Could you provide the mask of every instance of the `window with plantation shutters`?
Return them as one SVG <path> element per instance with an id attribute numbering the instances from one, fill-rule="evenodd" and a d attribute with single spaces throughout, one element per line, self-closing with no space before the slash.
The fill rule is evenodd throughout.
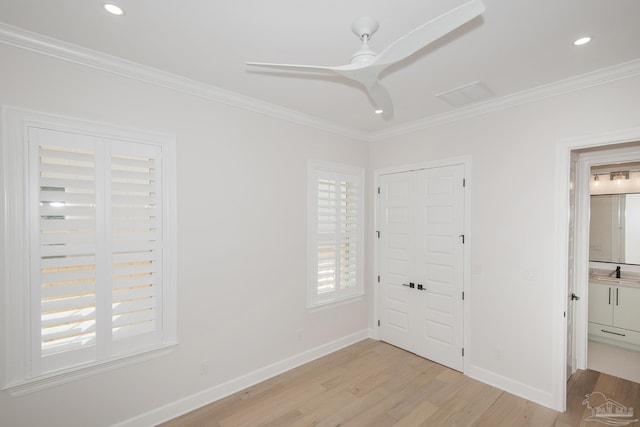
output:
<path id="1" fill-rule="evenodd" d="M 99 360 L 159 343 L 160 337 L 162 249 L 161 180 L 161 164 L 160 149 L 152 145 L 118 141 L 41 129 L 30 129 L 30 148 L 31 224 L 30 231 L 32 268 L 31 299 L 32 312 L 40 311 L 40 321 L 32 326 L 33 343 L 32 356 L 36 370 L 46 372 L 84 362 Z"/>
<path id="2" fill-rule="evenodd" d="M 362 273 L 363 254 L 362 227 L 362 170 L 329 165 L 319 165 L 312 162 L 310 169 L 310 267 L 309 305 L 312 306 L 344 299 L 363 294 Z"/>
<path id="3" fill-rule="evenodd" d="M 24 198 L 25 213 L 24 234 L 27 238 L 24 261 L 17 253 L 11 255 L 17 264 L 25 266 L 24 283 L 15 282 L 16 302 L 23 300 L 27 309 L 20 311 L 20 303 L 8 320 L 15 330 L 15 352 L 10 352 L 7 383 L 19 384 L 79 368 L 83 369 L 162 348 L 175 342 L 175 272 L 167 255 L 175 252 L 175 240 L 171 225 L 174 219 L 165 199 L 175 199 L 171 194 L 173 175 L 164 170 L 173 155 L 173 147 L 162 141 L 107 136 L 103 133 L 32 126 L 25 127 L 24 184 L 28 190 Z M 14 275 L 19 279 L 21 274 L 18 268 Z M 20 225 L 19 218 L 8 218 Z"/>

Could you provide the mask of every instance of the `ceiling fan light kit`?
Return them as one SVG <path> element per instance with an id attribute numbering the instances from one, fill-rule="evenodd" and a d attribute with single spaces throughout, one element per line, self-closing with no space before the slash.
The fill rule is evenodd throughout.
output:
<path id="1" fill-rule="evenodd" d="M 428 45 L 478 16 L 484 12 L 485 7 L 481 0 L 471 0 L 431 20 L 400 38 L 392 43 L 378 55 L 370 49 L 368 42 L 378 29 L 379 25 L 375 19 L 368 17 L 360 18 L 353 23 L 352 30 L 362 41 L 362 46 L 351 58 L 351 63 L 340 66 L 326 66 L 247 62 L 249 66 L 298 72 L 337 75 L 359 83 L 366 89 L 375 107 L 375 114 L 390 118 L 393 114 L 393 106 L 389 92 L 379 83 L 379 75 L 389 66 L 409 57 Z"/>

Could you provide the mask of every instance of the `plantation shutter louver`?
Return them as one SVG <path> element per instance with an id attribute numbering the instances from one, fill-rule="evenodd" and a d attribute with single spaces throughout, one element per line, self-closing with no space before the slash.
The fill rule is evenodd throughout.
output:
<path id="1" fill-rule="evenodd" d="M 161 166 L 159 149 L 142 145 L 134 152 L 129 145 L 122 147 L 118 144 L 112 149 L 111 164 L 111 197 L 112 275 L 112 337 L 117 341 L 150 334 L 147 339 L 154 341 L 159 340 L 159 320 L 161 306 L 159 288 L 161 281 L 162 238 L 160 177 Z"/>
<path id="2" fill-rule="evenodd" d="M 32 256 L 31 273 L 31 312 L 39 313 L 39 321 L 31 321 L 31 374 L 36 375 L 72 366 L 103 360 L 161 342 L 161 284 L 162 223 L 161 214 L 160 147 L 150 145 L 102 139 L 84 135 L 40 129 L 30 129 L 30 207 L 38 215 L 31 215 L 30 235 Z"/>
<path id="3" fill-rule="evenodd" d="M 318 294 L 335 291 L 337 282 L 337 250 L 336 237 L 338 212 L 337 211 L 337 199 L 335 189 L 336 184 L 335 180 L 320 178 L 317 183 L 318 187 L 318 216 L 317 275 L 317 290 Z"/>
<path id="4" fill-rule="evenodd" d="M 341 228 L 340 235 L 340 284 L 343 289 L 355 288 L 357 276 L 356 269 L 356 264 L 358 256 L 357 251 L 358 243 L 357 238 L 358 226 L 357 222 L 358 214 L 358 188 L 355 183 L 348 181 L 340 181 L 340 211 L 341 219 L 340 224 Z"/>
<path id="5" fill-rule="evenodd" d="M 40 314 L 40 324 L 34 322 L 34 329 L 38 327 L 39 344 L 33 348 L 44 358 L 54 359 L 58 355 L 74 351 L 79 354 L 78 360 L 95 357 L 96 333 L 96 301 L 97 283 L 96 260 L 97 245 L 96 234 L 96 176 L 95 153 L 89 144 L 75 144 L 38 146 L 39 174 L 38 191 L 31 193 L 38 196 L 36 202 L 39 212 L 37 228 L 39 232 L 39 266 L 33 267 L 32 302 Z M 60 136 L 52 133 L 51 141 Z"/>
<path id="6" fill-rule="evenodd" d="M 360 182 L 359 176 L 338 173 L 332 171 L 318 170 L 316 186 L 317 202 L 317 244 L 316 248 L 317 290 L 316 301 L 344 298 L 356 293 L 358 277 L 359 236 Z"/>

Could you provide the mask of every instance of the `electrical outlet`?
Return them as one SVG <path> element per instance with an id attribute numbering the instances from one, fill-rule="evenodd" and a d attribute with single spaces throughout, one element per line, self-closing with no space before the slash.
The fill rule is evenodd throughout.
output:
<path id="1" fill-rule="evenodd" d="M 208 360 L 202 360 L 199 365 L 199 371 L 200 375 L 204 375 L 208 373 L 209 366 L 208 365 Z"/>
<path id="2" fill-rule="evenodd" d="M 302 341 L 303 339 L 303 330 L 298 330 L 297 333 L 297 337 L 298 341 Z"/>
<path id="3" fill-rule="evenodd" d="M 503 358 L 503 348 L 501 347 L 497 347 L 496 350 L 495 356 L 497 360 L 502 360 Z"/>

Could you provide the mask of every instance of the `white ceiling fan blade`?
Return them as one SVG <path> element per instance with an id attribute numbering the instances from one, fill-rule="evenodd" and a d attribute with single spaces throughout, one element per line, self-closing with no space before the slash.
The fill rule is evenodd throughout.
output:
<path id="1" fill-rule="evenodd" d="M 412 31 L 394 42 L 379 54 L 374 62 L 375 65 L 389 65 L 404 59 L 436 40 L 471 20 L 484 12 L 485 7 L 481 0 L 471 0 L 428 22 Z"/>
<path id="2" fill-rule="evenodd" d="M 287 64 L 265 63 L 253 62 L 245 62 L 246 65 L 257 67 L 273 69 L 278 70 L 284 70 L 298 72 L 309 72 L 323 74 L 335 74 L 336 72 L 333 67 L 321 66 L 299 65 Z"/>
<path id="3" fill-rule="evenodd" d="M 377 81 L 367 88 L 370 95 L 375 104 L 378 109 L 382 110 L 382 114 L 387 117 L 391 116 L 393 113 L 393 106 L 391 98 L 387 90 Z"/>

